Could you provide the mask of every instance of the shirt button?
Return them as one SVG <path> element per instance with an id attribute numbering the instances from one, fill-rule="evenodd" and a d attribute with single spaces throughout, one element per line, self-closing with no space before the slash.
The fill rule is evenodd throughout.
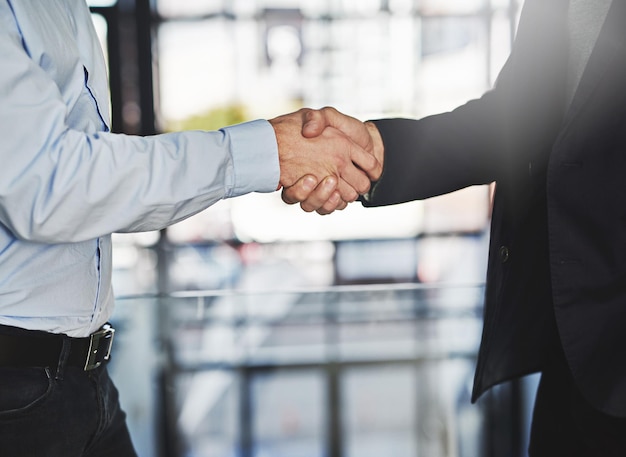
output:
<path id="1" fill-rule="evenodd" d="M 504 246 L 501 246 L 499 250 L 499 253 L 500 259 L 502 263 L 506 263 L 508 261 L 509 257 L 509 251 L 508 247 Z"/>

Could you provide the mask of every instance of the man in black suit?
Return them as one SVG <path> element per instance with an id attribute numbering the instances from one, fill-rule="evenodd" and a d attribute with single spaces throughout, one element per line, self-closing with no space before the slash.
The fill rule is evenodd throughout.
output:
<path id="1" fill-rule="evenodd" d="M 483 335 L 475 377 L 473 401 L 494 384 L 533 372 L 542 372 L 532 422 L 530 456 L 592 457 L 626 456 L 626 1 L 614 0 L 526 0 L 513 50 L 493 90 L 451 112 L 416 120 L 386 119 L 363 123 L 328 108 L 312 113 L 303 133 L 315 136 L 326 124 L 341 128 L 385 163 L 382 177 L 362 199 L 364 206 L 388 205 L 434 196 L 477 184 L 496 183 L 490 242 Z M 320 187 L 312 193 L 298 185 L 282 192 L 286 202 L 300 201 L 304 210 L 325 214 L 344 206 L 337 194 Z"/>

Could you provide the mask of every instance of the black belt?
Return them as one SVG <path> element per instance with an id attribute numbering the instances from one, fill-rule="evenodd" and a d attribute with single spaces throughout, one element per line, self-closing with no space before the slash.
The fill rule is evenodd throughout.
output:
<path id="1" fill-rule="evenodd" d="M 99 330 L 88 337 L 82 338 L 73 338 L 60 334 L 51 334 L 40 332 L 27 332 L 12 334 L 0 334 L 0 366 L 7 367 L 58 367 L 64 340 L 70 343 L 70 351 L 65 365 L 79 367 L 86 371 L 95 369 L 110 358 L 111 348 L 115 330 L 108 323 Z"/>

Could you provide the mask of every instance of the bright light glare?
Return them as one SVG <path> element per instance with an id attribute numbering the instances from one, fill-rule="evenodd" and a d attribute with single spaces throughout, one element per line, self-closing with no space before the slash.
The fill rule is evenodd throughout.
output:
<path id="1" fill-rule="evenodd" d="M 117 2 L 117 0 L 87 0 L 87 2 L 88 6 L 93 7 L 109 7 L 114 6 Z"/>
<path id="2" fill-rule="evenodd" d="M 232 200 L 231 215 L 234 229 L 239 239 L 246 241 L 268 242 L 283 241 L 305 241 L 353 239 L 410 238 L 419 234 L 423 225 L 423 202 L 417 202 L 378 208 L 365 208 L 359 203 L 352 203 L 344 210 L 322 217 L 315 213 L 305 213 L 298 205 L 290 206 L 283 204 L 279 193 L 267 194 L 256 193 Z"/>

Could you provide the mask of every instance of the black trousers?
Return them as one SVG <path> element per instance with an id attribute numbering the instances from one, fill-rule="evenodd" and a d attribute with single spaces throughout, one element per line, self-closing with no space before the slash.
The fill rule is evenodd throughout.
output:
<path id="1" fill-rule="evenodd" d="M 110 378 L 105 365 L 87 372 L 78 367 L 66 365 L 69 346 L 64 345 L 58 362 L 51 366 L 31 367 L 12 367 L 0 366 L 0 457 L 137 457 L 126 425 L 125 414 L 119 406 L 118 392 Z M 0 326 L 0 333 L 20 334 L 19 330 Z"/>
<path id="2" fill-rule="evenodd" d="M 532 423 L 529 450 L 530 457 L 626 457 L 626 418 L 618 418 L 607 415 L 597 410 L 586 401 L 576 386 L 559 343 L 554 345 L 551 357 L 542 373 L 536 397 Z"/>

